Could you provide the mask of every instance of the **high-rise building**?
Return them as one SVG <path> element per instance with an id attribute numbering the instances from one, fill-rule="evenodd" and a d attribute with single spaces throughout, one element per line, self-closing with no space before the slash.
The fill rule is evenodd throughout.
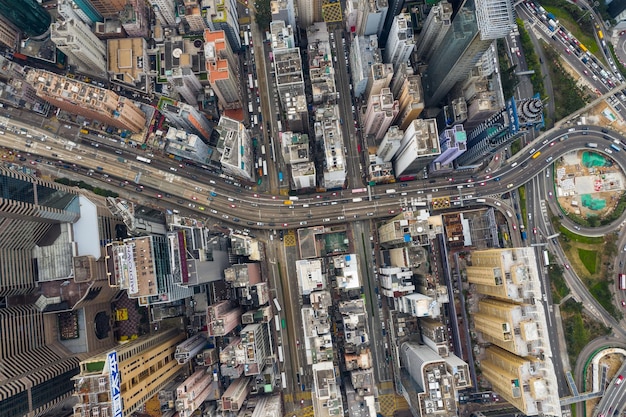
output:
<path id="1" fill-rule="evenodd" d="M 240 51 L 241 47 L 241 39 L 239 33 L 239 27 L 237 7 L 237 0 L 203 0 L 203 9 L 206 14 L 205 19 L 207 20 L 208 26 L 212 31 L 224 31 L 229 44 L 233 51 Z"/>
<path id="2" fill-rule="evenodd" d="M 35 0 L 0 0 L 0 15 L 7 20 L 28 38 L 39 39 L 47 37 L 52 19 L 49 13 Z"/>
<path id="3" fill-rule="evenodd" d="M 165 150 L 168 153 L 179 157 L 185 160 L 189 160 L 194 161 L 202 165 L 210 165 L 210 154 L 208 145 L 199 138 L 196 134 L 190 133 L 184 130 L 170 127 L 165 137 L 167 144 Z"/>
<path id="4" fill-rule="evenodd" d="M 308 45 L 307 52 L 309 72 L 309 77 L 311 89 L 311 96 L 314 104 L 320 104 L 323 102 L 335 102 L 337 89 L 335 83 L 335 70 L 332 64 L 332 52 L 331 45 L 329 41 L 329 34 L 325 23 L 317 22 L 307 28 L 307 37 Z"/>
<path id="5" fill-rule="evenodd" d="M 280 101 L 283 109 L 286 114 L 287 128 L 293 131 L 300 132 L 305 130 L 308 125 L 308 112 L 307 99 L 305 93 L 305 84 L 300 53 L 300 48 L 283 48 L 274 50 L 275 73 L 277 89 Z"/>
<path id="6" fill-rule="evenodd" d="M 314 416 L 324 416 L 343 415 L 344 411 L 341 390 L 338 385 L 334 365 L 332 361 L 321 361 L 312 365 L 313 381 L 314 381 L 312 394 L 311 398 L 313 403 Z"/>
<path id="7" fill-rule="evenodd" d="M 383 138 L 377 150 L 376 154 L 380 158 L 385 162 L 391 162 L 396 153 L 400 148 L 402 140 L 404 136 L 404 132 L 396 126 L 390 126 Z"/>
<path id="8" fill-rule="evenodd" d="M 493 299 L 483 299 L 478 302 L 478 312 L 473 313 L 475 329 L 480 332 L 485 340 L 519 356 L 525 357 L 539 352 L 543 347 L 539 334 L 538 322 L 533 316 L 535 307 Z"/>
<path id="9" fill-rule="evenodd" d="M 471 263 L 466 269 L 468 281 L 476 286 L 477 291 L 483 294 L 517 302 L 522 302 L 533 294 L 532 278 L 537 275 L 537 266 L 535 260 L 534 253 L 523 248 L 513 248 L 511 249 L 496 249 L 476 251 L 472 252 Z"/>
<path id="10" fill-rule="evenodd" d="M 204 114 L 199 111 L 198 108 L 185 103 L 175 101 L 162 97 L 157 105 L 158 110 L 165 116 L 168 121 L 176 127 L 196 134 L 206 141 L 209 140 L 213 131 L 213 128 Z"/>
<path id="11" fill-rule="evenodd" d="M 435 119 L 416 119 L 411 122 L 405 130 L 400 150 L 397 152 L 393 162 L 396 176 L 407 175 L 414 175 L 418 174 L 428 166 L 440 153 L 439 136 Z"/>
<path id="12" fill-rule="evenodd" d="M 419 117 L 424 108 L 424 99 L 421 76 L 417 75 L 411 75 L 406 78 L 400 90 L 400 93 L 398 97 L 399 107 L 399 112 L 395 122 L 402 130 L 406 129 L 415 120 Z"/>
<path id="13" fill-rule="evenodd" d="M 11 49 L 17 49 L 18 42 L 19 38 L 19 34 L 17 28 L 10 23 L 7 19 L 0 15 L 0 44 L 7 46 Z"/>
<path id="14" fill-rule="evenodd" d="M 146 127 L 146 115 L 140 108 L 127 98 L 118 95 L 112 91 L 101 88 L 39 69 L 31 69 L 27 75 L 27 80 L 36 90 L 38 96 L 65 111 L 85 117 L 89 119 L 94 119 L 115 127 L 133 132 L 140 132 Z"/>
<path id="15" fill-rule="evenodd" d="M 58 21 L 53 24 L 51 28 L 51 39 L 59 49 L 69 57 L 77 62 L 84 70 L 101 74 L 106 72 L 106 44 L 98 38 L 84 22 L 74 19 L 64 21 Z"/>
<path id="16" fill-rule="evenodd" d="M 150 77 L 148 77 L 149 65 L 145 65 L 148 61 L 148 45 L 145 39 L 141 37 L 129 38 L 111 39 L 107 40 L 107 56 L 108 72 L 112 80 L 128 85 L 144 92 L 150 92 L 152 83 Z"/>
<path id="17" fill-rule="evenodd" d="M 403 86 L 405 81 L 409 76 L 414 75 L 414 70 L 409 61 L 401 64 L 398 68 L 394 70 L 392 80 L 390 86 L 391 90 L 395 97 L 399 97 L 401 89 Z"/>
<path id="18" fill-rule="evenodd" d="M 187 26 L 187 31 L 190 33 L 196 33 L 203 32 L 207 27 L 206 22 L 203 16 L 203 12 L 198 1 L 199 0 L 183 0 L 182 5 L 184 9 L 184 14 L 181 15 L 182 20 L 184 21 Z"/>
<path id="19" fill-rule="evenodd" d="M 402 13 L 395 17 L 388 36 L 384 56 L 384 61 L 393 65 L 394 69 L 398 68 L 403 63 L 407 62 L 415 46 L 415 41 L 413 31 L 411 16 L 409 13 Z"/>
<path id="20" fill-rule="evenodd" d="M 323 185 L 326 189 L 334 189 L 343 187 L 346 180 L 346 155 L 344 154 L 343 137 L 341 133 L 339 110 L 337 105 L 320 106 L 316 109 L 314 127 L 316 138 L 319 142 L 323 144 L 325 164 L 324 162 Z"/>
<path id="21" fill-rule="evenodd" d="M 506 401 L 517 408 L 525 415 L 531 416 L 549 413 L 549 407 L 541 409 L 537 406 L 547 406 L 544 402 L 550 398 L 550 384 L 543 372 L 537 372 L 536 369 L 541 367 L 541 361 L 531 357 L 521 357 L 496 346 L 490 346 L 485 349 L 485 358 L 481 360 L 480 367 L 484 378 L 490 382 L 495 392 L 502 396 Z"/>
<path id="22" fill-rule="evenodd" d="M 348 13 L 350 13 L 350 7 L 356 4 L 356 10 L 353 11 L 356 15 L 356 33 L 360 36 L 376 35 L 380 37 L 386 17 L 388 9 L 388 0 L 359 0 L 356 2 L 348 2 L 346 6 Z"/>
<path id="23" fill-rule="evenodd" d="M 163 235 L 148 235 L 150 236 L 135 237 L 126 239 L 122 242 L 115 242 L 108 245 L 107 249 L 109 261 L 107 265 L 107 272 L 110 276 L 109 281 L 115 286 L 126 290 L 129 298 L 137 298 L 140 305 L 153 305 L 173 302 L 184 299 L 193 295 L 193 288 L 184 287 L 174 283 L 172 265 L 176 262 L 184 262 L 184 260 L 174 260 L 170 251 L 167 237 Z M 186 254 L 177 254 L 182 257 Z"/>
<path id="24" fill-rule="evenodd" d="M 451 164 L 453 161 L 467 150 L 467 137 L 462 125 L 455 125 L 453 128 L 444 130 L 440 137 L 440 141 L 441 155 L 434 160 L 434 164 L 443 166 Z"/>
<path id="25" fill-rule="evenodd" d="M 296 0 L 273 0 L 270 2 L 270 6 L 272 14 L 272 22 L 277 21 L 283 21 L 287 26 L 291 26 L 292 28 L 296 28 L 296 22 L 294 2 Z"/>
<path id="26" fill-rule="evenodd" d="M 224 300 L 208 306 L 207 313 L 207 327 L 209 336 L 225 336 L 234 330 L 241 322 L 242 310 L 239 308 L 234 308 L 229 301 Z"/>
<path id="27" fill-rule="evenodd" d="M 369 71 L 370 73 L 368 79 L 365 93 L 366 97 L 370 97 L 373 95 L 380 95 L 383 89 L 387 89 L 390 85 L 394 72 L 392 64 L 376 63 L 369 66 Z"/>
<path id="28" fill-rule="evenodd" d="M 148 32 L 150 28 L 150 22 L 148 18 L 146 1 L 142 0 L 129 0 L 123 10 L 119 12 L 119 19 L 128 37 L 133 38 L 148 38 Z"/>
<path id="29" fill-rule="evenodd" d="M 370 95 L 365 116 L 364 115 L 363 127 L 364 133 L 373 137 L 376 142 L 381 140 L 397 114 L 399 105 L 397 100 L 394 100 L 389 88 L 382 88 L 380 95 Z"/>
<path id="30" fill-rule="evenodd" d="M 375 34 L 368 37 L 355 36 L 351 44 L 350 53 L 351 74 L 354 93 L 355 97 L 360 97 L 365 93 L 370 82 L 370 78 L 373 73 L 373 66 L 382 64 L 382 59 L 378 43 L 378 38 Z M 380 69 L 376 74 L 383 74 L 384 69 Z M 386 79 L 386 74 L 380 78 Z M 389 85 L 382 85 L 382 88 Z"/>
<path id="31" fill-rule="evenodd" d="M 0 383 L 0 416 L 27 416 L 44 415 L 46 411 L 71 395 L 73 390 L 71 378 L 78 373 L 79 354 L 98 352 L 115 345 L 112 332 L 108 332 L 108 320 L 105 332 L 96 324 L 96 316 L 101 313 L 110 318 L 110 302 L 117 292 L 109 287 L 103 272 L 102 242 L 117 238 L 116 229 L 122 222 L 107 211 L 101 197 L 81 193 L 77 190 L 0 167 L 0 257 L 3 267 L 0 271 L 0 361 L 3 365 Z M 78 328 L 92 323 L 92 331 L 78 334 Z"/>
<path id="32" fill-rule="evenodd" d="M 176 26 L 177 23 L 175 7 L 175 2 L 170 0 L 148 0 L 153 10 L 155 15 L 163 27 L 164 26 Z"/>
<path id="33" fill-rule="evenodd" d="M 87 415 L 114 416 L 124 414 L 129 415 L 141 409 L 149 399 L 168 383 L 178 376 L 185 368 L 180 366 L 175 358 L 176 346 L 185 339 L 186 332 L 176 328 L 171 328 L 156 334 L 144 336 L 117 347 L 109 353 L 95 356 L 80 362 L 80 374 L 74 377 L 75 387 L 74 395 L 78 398 L 78 404 L 74 406 L 74 417 L 79 417 Z"/>
<path id="34" fill-rule="evenodd" d="M 94 23 L 103 20 L 99 13 L 93 8 L 87 10 L 87 14 L 83 9 L 78 6 L 73 0 L 57 0 L 57 12 L 61 20 L 79 20 L 88 25 L 93 25 Z M 88 13 L 90 11 L 94 13 Z"/>
<path id="35" fill-rule="evenodd" d="M 72 0 L 83 10 L 89 8 L 89 3 L 92 8 L 95 8 L 98 13 L 104 17 L 109 18 L 115 18 L 119 12 L 123 10 L 128 0 Z"/>
<path id="36" fill-rule="evenodd" d="M 448 29 L 451 24 L 453 11 L 452 5 L 448 1 L 444 0 L 432 7 L 424 23 L 417 44 L 416 55 L 417 61 L 428 61 L 433 53 L 437 53 L 440 49 L 441 43 Z"/>
<path id="37" fill-rule="evenodd" d="M 402 391 L 414 415 L 432 415 L 453 416 L 457 414 L 457 391 L 471 387 L 471 382 L 468 365 L 460 358 L 452 354 L 443 357 L 426 345 L 419 345 L 413 342 L 403 342 L 400 347 L 400 358 L 402 369 L 400 380 L 403 387 Z"/>
<path id="38" fill-rule="evenodd" d="M 322 0 L 296 0 L 297 16 L 298 27 L 306 28 L 311 25 L 315 22 L 319 22 L 323 21 L 322 14 Z"/>
<path id="39" fill-rule="evenodd" d="M 218 99 L 219 106 L 225 109 L 238 109 L 242 107 L 241 88 L 237 67 L 233 64 L 235 60 L 232 50 L 226 40 L 224 30 L 218 30 L 216 31 L 204 30 L 204 45 L 206 68 L 209 82 Z"/>
<path id="40" fill-rule="evenodd" d="M 483 54 L 490 46 L 493 40 L 504 37 L 511 31 L 515 24 L 513 6 L 511 0 L 488 0 L 482 1 L 466 0 L 456 14 L 443 39 L 440 43 L 440 50 L 446 53 L 434 53 L 428 63 L 428 67 L 424 76 L 426 103 L 429 107 L 438 105 L 456 83 L 464 79 L 479 61 Z"/>
<path id="41" fill-rule="evenodd" d="M 248 131 L 242 123 L 228 117 L 222 116 L 218 124 L 215 128 L 219 135 L 219 139 L 215 149 L 221 154 L 220 161 L 221 165 L 224 172 L 245 180 L 252 181 L 254 177 L 254 165 L 252 140 Z"/>
<path id="42" fill-rule="evenodd" d="M 201 42 L 197 47 L 190 38 L 179 36 L 169 36 L 159 47 L 159 54 L 160 59 L 157 59 L 157 72 L 159 75 L 158 79 L 165 78 L 167 81 L 168 89 L 175 95 L 188 104 L 195 106 L 198 102 L 199 96 L 202 92 L 202 85 L 198 77 L 198 73 L 207 71 L 203 59 Z"/>

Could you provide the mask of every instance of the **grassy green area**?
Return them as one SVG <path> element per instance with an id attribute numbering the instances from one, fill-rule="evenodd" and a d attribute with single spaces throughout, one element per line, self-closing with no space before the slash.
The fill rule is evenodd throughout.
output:
<path id="1" fill-rule="evenodd" d="M 571 364 L 575 364 L 581 351 L 589 342 L 597 337 L 610 334 L 610 329 L 600 323 L 595 321 L 583 312 L 583 304 L 570 299 L 561 305 L 561 312 L 569 359 Z"/>
<path id="2" fill-rule="evenodd" d="M 623 314 L 613 303 L 614 297 L 610 287 L 614 282 L 610 279 L 604 279 L 588 282 L 586 284 L 591 294 L 599 301 L 603 308 L 619 321 L 623 318 Z"/>
<path id="3" fill-rule="evenodd" d="M 578 248 L 578 255 L 583 264 L 590 274 L 595 274 L 597 265 L 598 254 L 597 251 Z"/>
<path id="4" fill-rule="evenodd" d="M 555 106 L 555 120 L 559 120 L 568 116 L 583 107 L 594 98 L 587 92 L 579 87 L 576 80 L 565 69 L 562 65 L 561 54 L 549 45 L 543 43 L 542 46 L 548 61 L 549 73 L 553 88 L 552 92 L 554 95 L 553 100 L 559 104 Z"/>
<path id="5" fill-rule="evenodd" d="M 563 276 L 563 269 L 560 265 L 551 262 L 548 268 L 548 277 L 550 282 L 552 297 L 552 299 L 555 304 L 559 304 L 563 298 L 569 294 L 569 289 Z"/>
<path id="6" fill-rule="evenodd" d="M 580 243 L 591 244 L 601 244 L 605 241 L 603 237 L 592 237 L 579 235 L 571 231 L 563 226 L 559 224 L 558 228 L 561 235 L 574 242 Z"/>
<path id="7" fill-rule="evenodd" d="M 519 200 L 521 215 L 522 216 L 521 223 L 525 226 L 523 227 L 527 227 L 527 212 L 526 205 L 525 186 L 523 185 L 518 188 L 519 197 L 520 201 Z"/>
<path id="8" fill-rule="evenodd" d="M 534 92 L 539 94 L 544 99 L 546 95 L 540 63 L 529 35 L 525 28 L 522 20 L 517 18 L 517 23 L 520 35 L 521 45 L 527 65 L 527 69 L 535 72 L 530 77 Z"/>
<path id="9" fill-rule="evenodd" d="M 65 178 L 58 178 L 53 181 L 58 183 L 66 185 L 72 187 L 77 187 L 82 189 L 86 189 L 93 192 L 95 194 L 100 195 L 106 197 L 111 197 L 116 198 L 120 195 L 113 191 L 107 189 L 103 189 L 98 187 L 95 187 L 83 181 L 76 181 Z"/>
<path id="10" fill-rule="evenodd" d="M 512 156 L 518 153 L 521 149 L 522 148 L 521 143 L 521 138 L 519 138 L 512 142 L 510 148 L 511 152 L 511 156 Z"/>
<path id="11" fill-rule="evenodd" d="M 500 78 L 504 97 L 507 98 L 514 96 L 515 90 L 519 82 L 519 78 L 515 73 L 516 65 L 511 66 L 511 62 L 509 60 L 509 56 L 507 52 L 506 42 L 502 39 L 498 39 L 497 44 L 498 58 L 500 70 Z"/>

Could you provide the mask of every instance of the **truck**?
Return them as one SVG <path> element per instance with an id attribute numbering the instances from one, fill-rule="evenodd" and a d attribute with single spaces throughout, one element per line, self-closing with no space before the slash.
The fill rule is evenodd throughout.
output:
<path id="1" fill-rule="evenodd" d="M 597 143 L 593 143 L 589 142 L 590 143 L 586 143 L 586 146 L 589 148 L 597 148 L 598 146 L 598 144 Z"/>
<path id="2" fill-rule="evenodd" d="M 387 189 L 384 191 L 388 194 L 392 194 L 396 193 L 396 190 L 394 189 Z"/>
<path id="3" fill-rule="evenodd" d="M 526 231 L 521 231 L 521 236 L 522 240 L 527 240 L 527 235 Z"/>
<path id="4" fill-rule="evenodd" d="M 548 23 L 548 25 L 552 27 L 553 29 L 550 30 L 554 31 L 554 28 L 557 28 L 558 26 L 557 22 L 552 18 L 549 18 Z M 548 17 L 550 16 L 549 14 Z"/>
<path id="5" fill-rule="evenodd" d="M 278 175 L 279 182 L 283 182 L 283 174 L 281 170 L 280 172 L 279 170 Z"/>

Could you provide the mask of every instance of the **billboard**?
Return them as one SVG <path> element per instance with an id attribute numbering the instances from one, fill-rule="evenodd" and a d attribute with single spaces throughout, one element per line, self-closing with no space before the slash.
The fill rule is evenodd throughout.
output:
<path id="1" fill-rule="evenodd" d="M 113 415 L 113 417 L 123 417 L 123 413 L 121 393 L 121 379 L 117 358 L 117 351 L 113 351 L 108 354 L 107 359 L 110 384 L 111 404 Z"/>

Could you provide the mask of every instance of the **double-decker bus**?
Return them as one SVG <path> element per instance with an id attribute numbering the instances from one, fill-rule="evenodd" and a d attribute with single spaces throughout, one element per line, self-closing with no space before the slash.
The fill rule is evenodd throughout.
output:
<path id="1" fill-rule="evenodd" d="M 149 164 L 151 163 L 151 159 L 146 158 L 141 156 L 137 156 L 136 159 L 141 162 L 143 162 L 147 164 Z"/>
<path id="2" fill-rule="evenodd" d="M 620 290 L 626 290 L 626 274 L 619 274 L 618 279 L 619 277 L 619 286 Z"/>

